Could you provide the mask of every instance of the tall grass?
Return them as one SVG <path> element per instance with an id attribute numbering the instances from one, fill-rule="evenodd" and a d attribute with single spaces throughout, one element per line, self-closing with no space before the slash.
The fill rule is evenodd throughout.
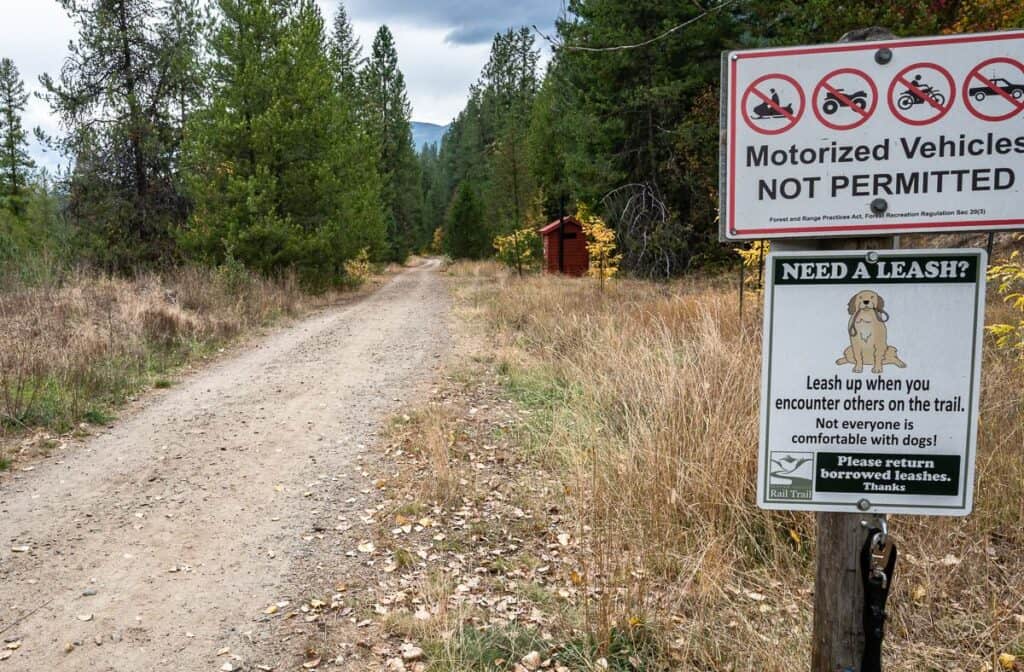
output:
<path id="1" fill-rule="evenodd" d="M 544 424 L 531 430 L 532 448 L 553 465 L 571 493 L 579 534 L 587 540 L 589 563 L 583 575 L 591 595 L 587 627 L 607 640 L 626 623 L 657 621 L 670 642 L 693 669 L 725 669 L 792 670 L 806 667 L 809 648 L 810 598 L 813 582 L 814 526 L 810 514 L 761 512 L 755 505 L 760 355 L 760 317 L 749 313 L 741 323 L 733 284 L 705 280 L 660 284 L 619 280 L 600 293 L 592 282 L 544 276 L 517 280 L 483 264 L 452 266 L 466 305 L 482 314 L 506 359 L 498 365 L 521 402 L 548 410 L 531 416 Z M 975 513 L 967 519 L 900 517 L 892 523 L 903 557 L 892 599 L 894 617 L 887 636 L 894 670 L 971 669 L 1001 652 L 1024 653 L 1024 521 L 1024 377 L 1011 358 L 986 347 Z"/>
<path id="2" fill-rule="evenodd" d="M 27 284 L 10 277 L 0 294 L 0 431 L 9 437 L 39 427 L 58 432 L 66 431 L 84 418 L 102 422 L 110 408 L 169 369 L 184 363 L 191 356 L 204 353 L 254 327 L 332 300 L 332 294 L 313 298 L 303 293 L 293 278 L 270 282 L 239 269 L 186 267 L 163 274 L 144 274 L 130 280 L 76 271 L 44 284 Z"/>

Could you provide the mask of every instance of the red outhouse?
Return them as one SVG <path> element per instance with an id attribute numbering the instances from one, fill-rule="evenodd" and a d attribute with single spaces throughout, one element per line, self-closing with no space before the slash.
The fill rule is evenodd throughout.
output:
<path id="1" fill-rule="evenodd" d="M 583 276 L 589 268 L 589 258 L 586 238 L 581 223 L 574 217 L 563 217 L 541 228 L 539 233 L 543 236 L 544 270 L 550 273 L 561 273 L 573 276 Z"/>

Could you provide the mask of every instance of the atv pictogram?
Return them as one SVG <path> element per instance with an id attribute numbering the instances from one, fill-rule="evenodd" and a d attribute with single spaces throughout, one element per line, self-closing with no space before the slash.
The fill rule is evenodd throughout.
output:
<path id="1" fill-rule="evenodd" d="M 855 106 L 861 110 L 866 110 L 868 103 L 868 94 L 864 91 L 859 91 L 849 94 L 845 93 L 844 89 L 837 89 L 835 93 L 830 91 L 826 93 L 825 100 L 822 105 L 822 111 L 827 114 L 832 115 L 842 107 L 846 107 Z"/>

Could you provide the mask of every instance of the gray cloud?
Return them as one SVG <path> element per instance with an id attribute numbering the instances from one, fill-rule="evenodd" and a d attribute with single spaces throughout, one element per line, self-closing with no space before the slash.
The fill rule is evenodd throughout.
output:
<path id="1" fill-rule="evenodd" d="M 403 21 L 449 29 L 445 39 L 451 44 L 474 44 L 489 43 L 494 35 L 511 27 L 538 25 L 542 29 L 549 28 L 562 10 L 563 0 L 347 0 L 346 5 L 351 15 L 362 20 L 391 21 Z"/>

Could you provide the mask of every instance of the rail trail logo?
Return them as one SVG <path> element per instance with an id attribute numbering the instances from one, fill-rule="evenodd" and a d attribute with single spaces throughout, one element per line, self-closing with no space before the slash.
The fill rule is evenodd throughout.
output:
<path id="1" fill-rule="evenodd" d="M 840 366 L 852 364 L 854 373 L 862 373 L 865 364 L 871 365 L 871 373 L 882 374 L 884 365 L 893 365 L 899 368 L 906 368 L 907 364 L 897 356 L 897 348 L 888 344 L 888 332 L 886 324 L 889 319 L 884 300 L 878 293 L 872 290 L 862 290 L 852 296 L 846 306 L 849 317 L 847 328 L 850 345 L 844 349 L 842 357 L 836 360 L 836 364 Z"/>
<path id="2" fill-rule="evenodd" d="M 775 499 L 787 499 L 808 500 L 812 499 L 814 459 L 812 453 L 805 452 L 771 451 L 770 456 L 769 483 L 769 497 Z"/>
<path id="3" fill-rule="evenodd" d="M 995 57 L 984 61 L 970 71 L 963 84 L 962 94 L 965 105 L 972 115 L 984 121 L 997 122 L 1007 120 L 1020 114 L 1024 109 L 1024 64 L 1011 58 Z"/>

